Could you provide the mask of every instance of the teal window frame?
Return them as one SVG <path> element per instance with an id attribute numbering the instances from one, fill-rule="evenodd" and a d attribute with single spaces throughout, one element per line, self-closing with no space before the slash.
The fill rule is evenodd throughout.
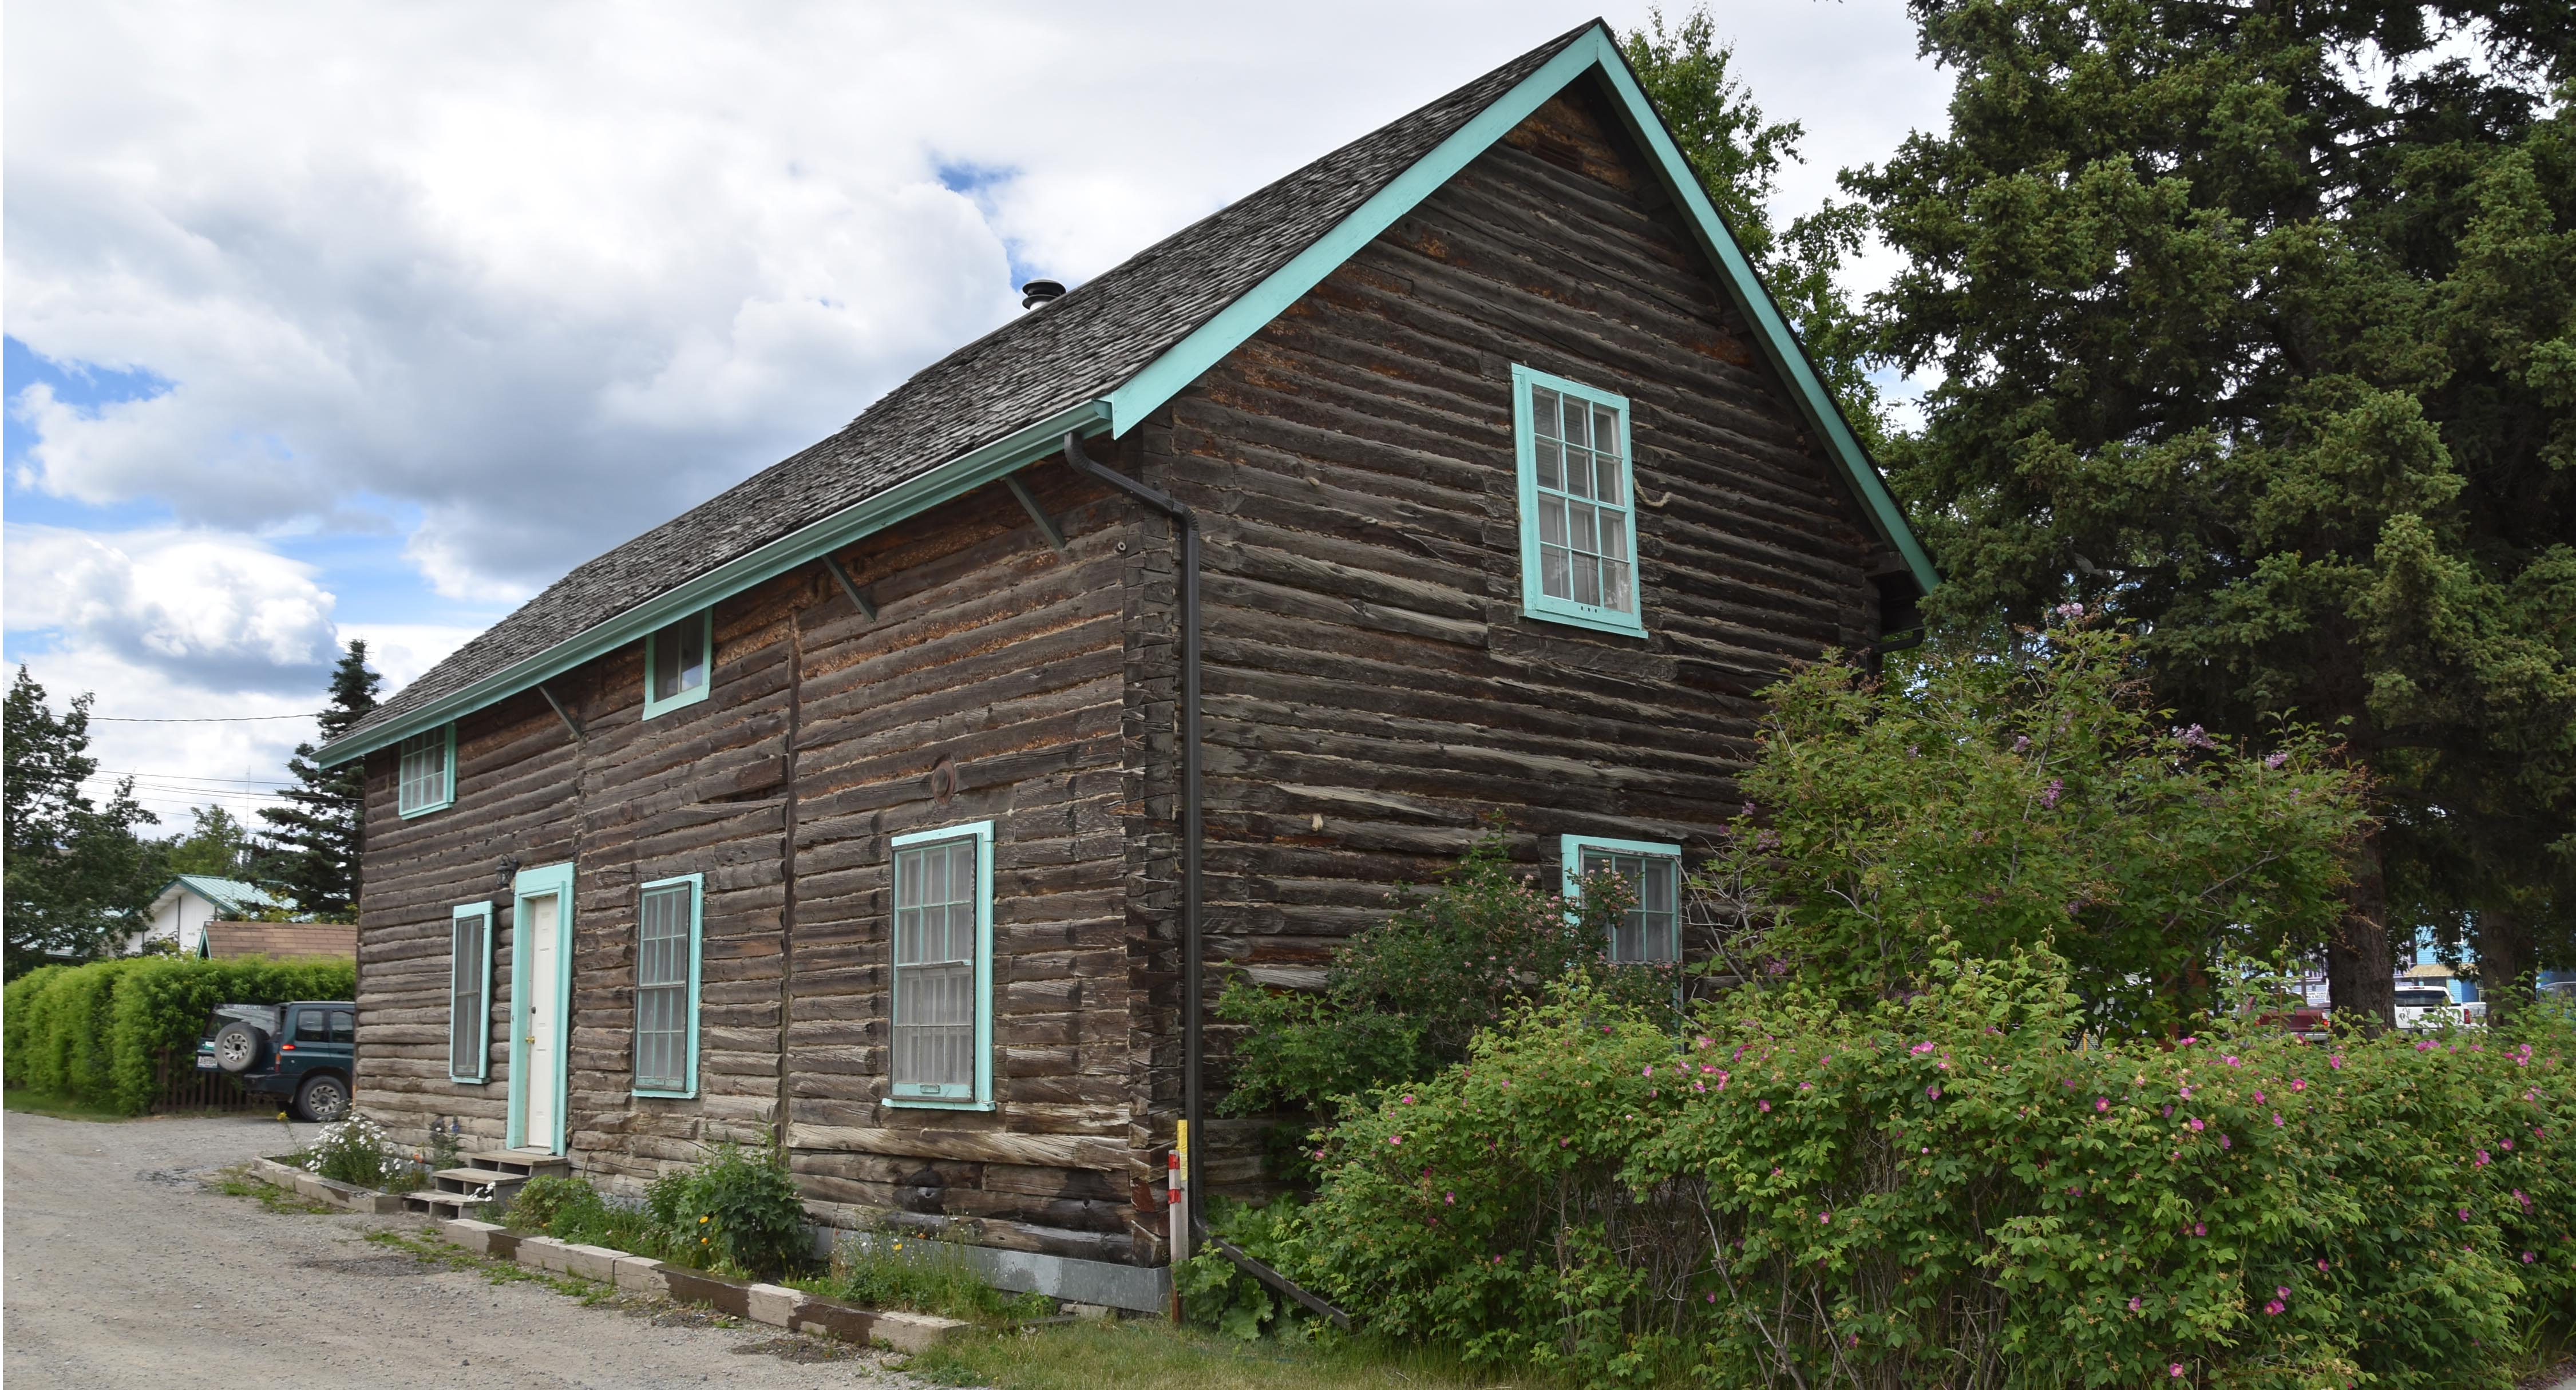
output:
<path id="1" fill-rule="evenodd" d="M 674 621 L 646 635 L 644 653 L 644 718 L 648 719 L 702 702 L 708 698 L 713 682 L 715 667 L 715 652 L 712 633 L 712 607 Z M 656 652 L 663 635 L 683 624 L 697 624 L 706 673 L 697 685 L 665 698 L 657 695 L 655 688 Z"/>
<path id="2" fill-rule="evenodd" d="M 451 916 L 451 965 L 449 1043 L 450 1081 L 458 1084 L 483 1085 L 489 1080 L 494 908 L 488 901 L 454 906 Z M 461 1039 L 455 1008 L 459 996 L 473 998 L 479 993 L 479 1031 L 471 1075 L 455 1067 Z M 474 959 L 456 950 L 456 938 L 460 923 L 477 921 L 480 945 Z"/>
<path id="3" fill-rule="evenodd" d="M 1633 637 L 1644 637 L 1642 566 L 1638 552 L 1636 532 L 1637 504 L 1630 404 L 1626 397 L 1516 364 L 1511 369 L 1520 530 L 1522 612 L 1525 617 Z M 1617 413 L 1619 466 L 1623 513 L 1622 528 L 1630 574 L 1631 611 L 1548 595 L 1542 581 L 1540 524 L 1541 502 L 1531 390 L 1536 386 Z"/>
<path id="4" fill-rule="evenodd" d="M 398 817 L 407 820 L 448 808 L 454 804 L 456 781 L 456 726 L 453 720 L 438 728 L 412 737 L 397 745 L 396 782 Z M 406 776 L 404 765 L 416 751 L 431 747 L 442 748 L 443 771 L 437 800 L 412 805 L 403 804 L 404 789 L 414 780 Z"/>
<path id="5" fill-rule="evenodd" d="M 890 842 L 888 889 L 888 975 L 887 1104 L 893 1107 L 982 1111 L 994 1110 L 992 1078 L 993 975 L 992 966 L 992 927 L 993 823 L 989 820 L 896 835 Z M 973 1081 L 970 1095 L 960 1088 L 933 1094 L 898 1095 L 894 1073 L 895 1031 L 901 1024 L 895 961 L 897 947 L 896 904 L 900 899 L 899 875 L 905 849 L 972 838 L 976 851 L 975 976 L 970 992 L 975 1006 Z"/>
<path id="6" fill-rule="evenodd" d="M 632 1023 L 631 1060 L 634 1066 L 632 1095 L 643 1097 L 690 1099 L 697 1095 L 701 1000 L 704 874 L 693 873 L 644 883 L 638 886 L 637 951 L 634 1009 Z M 644 899 L 654 892 L 682 886 L 688 889 L 688 958 L 685 993 L 686 1036 L 684 1070 L 677 1087 L 650 1086 L 640 1073 L 642 1060 L 643 966 L 642 941 Z"/>
<path id="7" fill-rule="evenodd" d="M 1681 957 L 1681 899 L 1683 852 L 1679 844 L 1618 839 L 1568 833 L 1560 838 L 1560 857 L 1565 896 L 1570 903 L 1581 902 L 1583 851 L 1594 850 L 1611 854 L 1672 859 L 1675 867 L 1675 895 L 1671 941 L 1672 955 L 1668 960 L 1616 961 L 1616 940 L 1615 931 L 1609 947 L 1614 964 L 1677 964 Z"/>

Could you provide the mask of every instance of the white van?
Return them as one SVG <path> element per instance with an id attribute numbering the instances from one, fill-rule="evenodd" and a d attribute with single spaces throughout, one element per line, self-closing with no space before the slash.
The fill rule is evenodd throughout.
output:
<path id="1" fill-rule="evenodd" d="M 2395 990 L 2395 1022 L 2400 1029 L 2431 1029 L 2446 1026 L 2484 1026 L 2488 1006 L 2484 1002 L 2454 1003 L 2445 988 L 2400 983 Z"/>

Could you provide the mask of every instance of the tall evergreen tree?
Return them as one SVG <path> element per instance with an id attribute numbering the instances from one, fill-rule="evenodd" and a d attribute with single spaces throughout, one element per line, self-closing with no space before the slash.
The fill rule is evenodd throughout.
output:
<path id="1" fill-rule="evenodd" d="M 90 693 L 75 697 L 65 715 L 52 712 L 46 692 L 21 665 L 6 695 L 0 735 L 0 838 L 5 838 L 4 900 L 0 900 L 0 916 L 5 916 L 5 974 L 12 979 L 39 965 L 85 961 L 111 953 L 142 925 L 156 862 L 134 828 L 157 819 L 133 800 L 131 777 L 118 781 L 105 807 L 94 805 L 82 787 L 98 770 L 88 753 Z"/>
<path id="2" fill-rule="evenodd" d="M 321 920 L 354 922 L 359 888 L 359 857 L 363 810 L 363 767 L 355 761 L 329 770 L 318 765 L 316 743 L 301 743 L 287 766 L 296 783 L 280 794 L 288 805 L 259 810 L 269 829 L 258 859 L 262 883 L 293 899 L 299 911 Z M 327 744 L 374 709 L 382 678 L 367 666 L 365 641 L 354 638 L 333 670 L 329 706 L 319 717 L 321 738 Z"/>
<path id="3" fill-rule="evenodd" d="M 1869 227 L 1866 207 L 1831 202 L 1780 227 L 1772 207 L 1778 175 L 1786 164 L 1801 162 L 1802 122 L 1769 122 L 1745 85 L 1732 74 L 1733 48 L 1719 38 L 1712 17 L 1703 5 L 1669 28 L 1661 10 L 1649 10 L 1649 25 L 1621 36 L 1624 54 L 1724 221 L 1783 311 L 1824 381 L 1863 440 L 1875 447 L 1884 431 L 1878 393 L 1868 374 L 1872 340 L 1867 319 L 1838 282 L 1843 259 L 1859 249 Z"/>
<path id="4" fill-rule="evenodd" d="M 2349 914 L 2327 956 L 2338 1006 L 2387 1013 L 2392 942 L 2428 922 L 2468 933 L 2493 987 L 2542 958 L 2576 957 L 2576 451 L 2576 6 L 2565 0 L 2252 0 L 2246 4 L 2124 0 L 1915 0 L 1924 51 L 1957 75 L 1947 133 L 1914 135 L 1885 166 L 1845 176 L 1910 265 L 1875 302 L 1884 353 L 1910 370 L 1937 370 L 1923 434 L 1893 443 L 1886 460 L 1948 580 L 1935 603 L 1955 620 L 2024 622 L 2073 597 L 2142 624 L 2149 677 L 2186 718 L 2252 735 L 2287 710 L 2338 730 L 2376 777 L 2381 829 L 2353 859 Z"/>

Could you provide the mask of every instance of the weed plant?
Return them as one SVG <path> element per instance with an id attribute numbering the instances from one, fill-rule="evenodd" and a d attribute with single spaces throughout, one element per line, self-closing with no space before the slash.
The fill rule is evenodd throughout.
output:
<path id="1" fill-rule="evenodd" d="M 796 1287 L 819 1296 L 864 1307 L 921 1312 L 991 1325 L 1006 1325 L 1048 1315 L 1054 1311 L 1054 1301 L 1038 1293 L 1010 1294 L 988 1285 L 970 1264 L 963 1247 L 954 1242 L 878 1231 L 841 1243 L 824 1275 L 793 1282 Z"/>

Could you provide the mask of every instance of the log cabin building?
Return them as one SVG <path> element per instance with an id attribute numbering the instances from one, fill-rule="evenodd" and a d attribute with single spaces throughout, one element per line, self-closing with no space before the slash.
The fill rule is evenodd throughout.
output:
<path id="1" fill-rule="evenodd" d="M 1011 1259 L 1018 1287 L 1159 1308 L 1167 1250 L 1160 1187 L 1176 1125 L 1223 1076 L 1203 1007 L 1230 972 L 1285 987 L 1316 983 L 1335 943 L 1383 911 L 1393 885 L 1433 880 L 1499 809 L 1534 872 L 1617 866 L 1646 898 L 1617 949 L 1652 959 L 1679 952 L 1675 870 L 1731 816 L 1763 686 L 1789 662 L 1880 642 L 1935 582 L 1922 548 L 1600 23 L 1572 32 L 1270 185 L 1023 315 L 915 375 L 836 434 L 574 570 L 378 708 L 323 752 L 365 768 L 357 1104 L 406 1140 L 451 1120 L 479 1143 L 558 1152 L 606 1185 L 634 1185 L 725 1140 L 782 1144 L 818 1225 L 937 1227 Z M 1195 1125 L 1201 1188 L 1258 1179 L 1247 1124 Z"/>

